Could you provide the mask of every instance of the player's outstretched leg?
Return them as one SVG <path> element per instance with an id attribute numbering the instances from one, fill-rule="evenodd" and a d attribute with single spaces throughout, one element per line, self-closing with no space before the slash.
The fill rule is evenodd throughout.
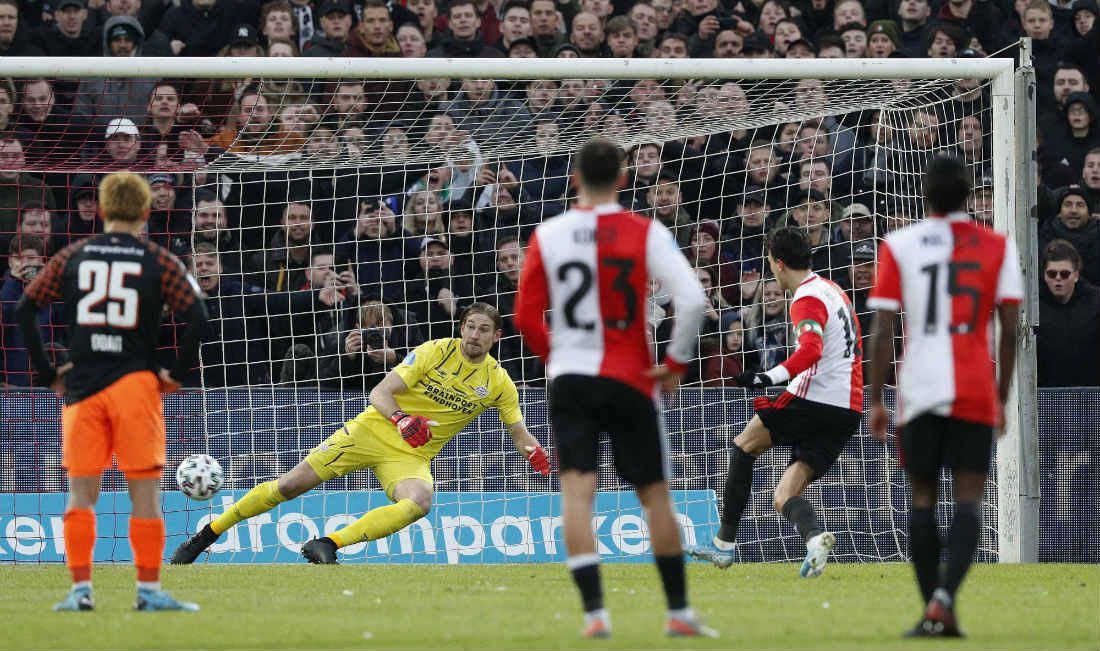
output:
<path id="1" fill-rule="evenodd" d="M 720 530 L 709 545 L 693 546 L 685 549 L 694 559 L 709 561 L 721 569 L 728 568 L 735 561 L 735 541 L 740 520 L 751 496 L 753 468 L 757 456 L 771 447 L 770 432 L 757 415 L 753 417 L 745 429 L 732 443 L 727 476 L 724 489 Z"/>
<path id="2" fill-rule="evenodd" d="M 174 552 L 171 560 L 171 564 L 191 564 L 227 530 L 242 521 L 273 509 L 281 503 L 294 498 L 317 486 L 322 481 L 315 470 L 306 461 L 302 461 L 294 468 L 278 480 L 273 480 L 259 484 L 244 495 L 226 511 L 181 545 Z"/>
<path id="3" fill-rule="evenodd" d="M 396 484 L 391 495 L 395 503 L 373 509 L 353 523 L 326 536 L 308 541 L 300 550 L 304 558 L 314 564 L 337 564 L 337 550 L 345 546 L 386 537 L 405 528 L 426 515 L 431 507 L 433 491 L 431 484 L 420 478 L 407 478 Z"/>

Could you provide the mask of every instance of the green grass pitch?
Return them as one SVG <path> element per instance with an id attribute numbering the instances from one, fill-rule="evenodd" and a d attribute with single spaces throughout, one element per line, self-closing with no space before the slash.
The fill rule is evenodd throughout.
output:
<path id="1" fill-rule="evenodd" d="M 691 602 L 722 635 L 719 640 L 669 639 L 662 635 L 665 602 L 652 565 L 602 565 L 607 605 L 612 614 L 614 636 L 609 640 L 582 640 L 579 598 L 563 565 L 461 566 L 198 566 L 165 568 L 163 583 L 175 596 L 201 603 L 200 613 L 133 613 L 133 568 L 97 566 L 94 576 L 97 611 L 89 613 L 53 613 L 50 609 L 68 587 L 66 568 L 10 566 L 0 568 L 0 621 L 4 622 L 1 648 L 184 648 L 213 649 L 372 648 L 491 649 L 622 648 L 885 649 L 889 648 L 1090 649 L 1100 648 L 1100 567 L 1093 565 L 975 565 L 960 594 L 959 618 L 969 637 L 965 640 L 902 641 L 899 633 L 916 622 L 920 606 L 910 566 L 902 564 L 830 564 L 822 578 L 799 580 L 796 564 L 736 565 L 725 571 L 692 562 L 688 577 Z"/>

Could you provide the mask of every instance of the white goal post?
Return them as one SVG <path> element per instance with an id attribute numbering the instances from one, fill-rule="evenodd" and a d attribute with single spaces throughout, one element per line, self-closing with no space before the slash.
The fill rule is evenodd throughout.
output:
<path id="1" fill-rule="evenodd" d="M 736 80 L 748 96 L 742 114 L 699 115 L 668 126 L 630 126 L 616 132 L 624 146 L 711 135 L 721 131 L 809 121 L 834 114 L 878 110 L 906 113 L 926 103 L 941 102 L 953 80 L 978 79 L 988 88 L 989 138 L 993 227 L 1016 238 L 1030 298 L 1022 306 L 1018 328 L 1018 372 L 1009 405 L 1005 436 L 997 442 L 995 549 L 988 550 L 1001 562 L 1035 562 L 1038 536 L 1038 492 L 1034 326 L 1038 319 L 1034 276 L 1036 249 L 1033 215 L 1035 173 L 1034 82 L 1029 63 L 1017 67 L 1012 59 L 805 59 L 798 60 L 628 59 L 181 58 L 0 58 L 0 78 L 88 79 L 93 78 L 144 79 L 362 80 L 479 79 L 519 81 L 540 80 L 698 80 L 700 89 L 712 80 Z M 309 171 L 317 162 L 309 157 L 270 158 L 223 155 L 206 157 L 199 169 L 213 175 L 246 171 Z M 834 82 L 835 96 L 820 104 L 797 104 L 783 100 L 789 81 L 816 80 Z M 534 152 L 535 142 L 489 134 L 480 144 L 479 157 L 501 160 Z M 207 436 L 205 419 L 202 432 L 186 432 L 179 436 L 192 442 L 186 453 L 220 449 L 235 457 L 286 452 L 281 450 L 236 449 L 229 439 L 196 444 Z M 872 180 L 871 196 L 887 198 L 889 205 L 904 203 L 911 219 L 920 215 L 918 196 Z M 562 127 L 561 152 L 575 151 L 585 135 L 580 117 Z M 695 459 L 705 470 L 696 487 L 714 488 L 713 478 L 725 476 L 725 458 L 716 463 Z M 269 478 L 265 471 L 235 477 L 239 489 Z M 204 409 L 225 410 L 227 423 L 233 415 L 228 402 L 208 405 L 203 398 Z M 526 469 L 501 462 L 506 480 Z M 354 160 L 342 149 L 340 164 L 369 165 L 369 161 Z M 905 180 L 920 175 L 920 168 L 895 170 Z M 314 443 L 301 440 L 291 446 L 303 455 Z M 324 403 L 318 392 L 308 394 L 320 415 Z M 236 385 L 247 388 L 273 395 L 271 382 L 263 387 Z M 249 562 L 247 544 L 233 561 Z M 609 112 L 624 100 L 625 92 L 609 102 Z M 426 163 L 414 151 L 405 164 Z M 891 524 L 882 534 L 897 536 L 902 530 Z M 682 422 L 689 420 L 687 409 L 671 415 Z M 458 474 L 470 468 L 460 459 L 453 467 Z M 338 491 L 321 493 L 321 500 L 338 499 Z M 731 425 L 705 421 L 704 429 Z M 66 169 L 89 172 L 97 170 L 77 165 Z M 886 480 L 886 491 L 904 489 Z M 613 82 L 600 87 L 610 98 Z M 267 470 L 287 469 L 277 460 Z M 852 171 L 874 177 L 874 169 Z M 722 191 L 736 197 L 739 189 Z M 1025 44 L 1022 59 L 1029 61 Z M 235 480 L 230 466 L 227 479 Z M 852 559 L 868 557 L 856 552 Z"/>

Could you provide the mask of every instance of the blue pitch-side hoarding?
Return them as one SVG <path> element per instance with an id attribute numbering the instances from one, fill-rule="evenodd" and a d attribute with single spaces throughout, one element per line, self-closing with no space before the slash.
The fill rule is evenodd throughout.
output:
<path id="1" fill-rule="evenodd" d="M 565 557 L 561 529 L 559 493 L 472 492 L 437 492 L 431 513 L 403 531 L 381 540 L 355 544 L 340 550 L 342 563 L 499 563 L 563 561 Z M 308 494 L 232 528 L 210 551 L 209 562 L 282 563 L 304 562 L 298 552 L 302 542 L 348 525 L 370 509 L 391 503 L 379 490 Z M 0 562 L 62 562 L 64 549 L 62 515 L 67 495 L 59 493 L 0 494 L 0 514 L 0 523 Z M 652 559 L 648 532 L 640 505 L 632 492 L 598 492 L 593 523 L 601 556 L 620 562 L 642 562 Z M 179 493 L 166 493 L 162 500 L 167 532 L 166 557 L 176 546 L 239 498 L 246 491 L 222 491 L 209 505 L 189 500 Z M 132 557 L 128 539 L 129 498 L 125 493 L 103 493 L 97 504 L 97 539 L 94 562 L 129 562 Z M 710 540 L 718 521 L 717 504 L 713 490 L 671 491 L 684 542 L 691 544 Z"/>

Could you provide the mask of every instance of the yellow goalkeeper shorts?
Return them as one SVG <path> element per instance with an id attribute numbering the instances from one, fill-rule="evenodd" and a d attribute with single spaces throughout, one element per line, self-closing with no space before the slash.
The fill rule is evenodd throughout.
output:
<path id="1" fill-rule="evenodd" d="M 350 421 L 309 452 L 305 460 L 324 481 L 368 468 L 372 470 L 390 499 L 394 499 L 392 492 L 395 486 L 405 479 L 420 478 L 433 487 L 434 481 L 430 471 L 430 461 L 411 452 L 405 453 L 385 443 L 366 426 Z"/>

